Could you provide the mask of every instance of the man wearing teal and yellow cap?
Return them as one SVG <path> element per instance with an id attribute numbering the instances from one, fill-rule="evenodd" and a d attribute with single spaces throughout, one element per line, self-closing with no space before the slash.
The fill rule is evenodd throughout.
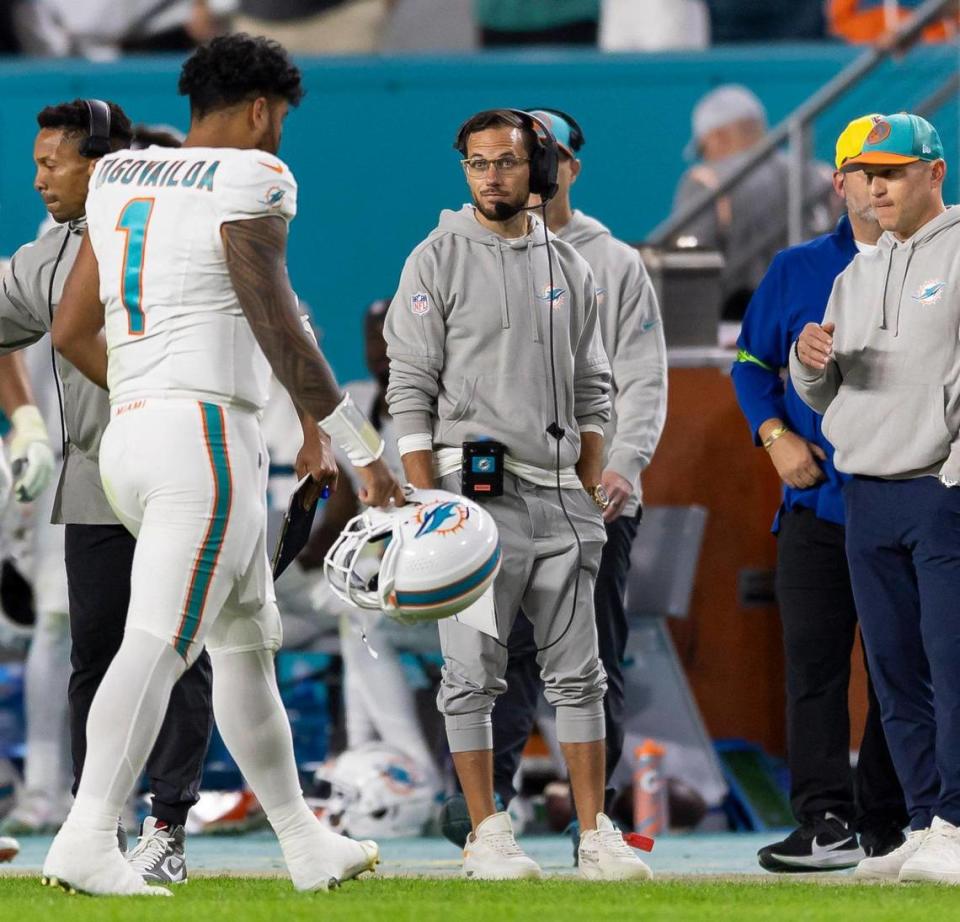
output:
<path id="1" fill-rule="evenodd" d="M 777 254 L 751 299 L 743 324 L 732 379 L 754 443 L 765 450 L 783 485 L 782 500 L 772 529 L 777 536 L 777 594 L 783 630 L 786 674 L 787 750 L 791 779 L 791 805 L 799 826 L 787 838 L 759 849 L 759 864 L 772 872 L 850 868 L 866 856 L 883 855 L 901 845 L 906 817 L 901 793 L 886 746 L 875 696 L 868 684 L 868 711 L 856 773 L 850 773 L 848 693 L 851 651 L 858 623 L 844 547 L 844 513 L 841 491 L 847 478 L 833 466 L 833 448 L 821 430 L 820 417 L 802 402 L 790 382 L 784 385 L 779 372 L 788 365 L 790 345 L 807 323 L 821 321 L 835 279 L 851 262 L 873 250 L 882 231 L 872 211 L 864 174 L 840 172 L 846 163 L 858 156 L 879 115 L 867 115 L 851 121 L 837 139 L 833 184 L 837 195 L 846 200 L 847 213 L 831 233 Z"/>
<path id="2" fill-rule="evenodd" d="M 844 489 L 847 552 L 865 646 L 893 761 L 904 790 L 911 828 L 905 843 L 890 855 L 860 862 L 858 876 L 960 884 L 960 606 L 960 300 L 960 209 L 945 207 L 941 193 L 946 170 L 940 139 L 933 125 L 917 115 L 902 113 L 877 119 L 860 152 L 841 167 L 850 176 L 863 175 L 883 234 L 874 253 L 858 257 L 836 280 L 823 322 L 808 324 L 797 339 L 791 359 L 791 377 L 803 400 L 824 416 L 824 431 L 836 448 L 836 468 L 853 476 Z"/>

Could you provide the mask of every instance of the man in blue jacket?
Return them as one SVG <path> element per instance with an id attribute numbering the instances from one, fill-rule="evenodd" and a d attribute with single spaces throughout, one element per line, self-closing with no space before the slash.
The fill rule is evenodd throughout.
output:
<path id="1" fill-rule="evenodd" d="M 788 366 L 791 345 L 807 322 L 821 322 L 834 281 L 859 252 L 873 251 L 882 231 L 871 207 L 868 185 L 854 173 L 840 173 L 841 163 L 859 153 L 876 117 L 866 116 L 852 121 L 838 138 L 834 187 L 847 202 L 847 212 L 833 232 L 778 253 L 754 294 L 744 319 L 733 376 L 737 397 L 756 443 L 766 450 L 784 486 L 782 502 L 772 527 L 778 538 L 776 586 L 783 629 L 786 662 L 788 762 L 791 775 L 791 802 L 799 827 L 784 840 L 764 847 L 757 853 L 761 867 L 778 872 L 839 869 L 855 866 L 862 857 L 886 854 L 901 844 L 907 818 L 901 790 L 890 759 L 872 686 L 868 686 L 869 706 L 855 782 L 849 768 L 850 731 L 848 705 L 850 658 L 858 622 L 844 547 L 844 515 L 841 488 L 847 478 L 833 466 L 833 448 L 821 432 L 820 418 L 801 401 L 789 380 L 785 387 L 779 371 Z"/>

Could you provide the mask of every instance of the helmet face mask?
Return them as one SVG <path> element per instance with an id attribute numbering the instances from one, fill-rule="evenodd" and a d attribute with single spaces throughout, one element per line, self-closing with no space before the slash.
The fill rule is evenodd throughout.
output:
<path id="1" fill-rule="evenodd" d="M 500 567 L 500 546 L 496 526 L 491 516 L 475 502 L 444 490 L 409 490 L 407 505 L 389 510 L 369 509 L 349 522 L 326 556 L 324 568 L 330 587 L 337 596 L 358 608 L 383 611 L 387 616 L 406 624 L 437 620 L 459 613 L 479 598 L 491 584 Z M 386 541 L 377 565 L 376 543 Z"/>

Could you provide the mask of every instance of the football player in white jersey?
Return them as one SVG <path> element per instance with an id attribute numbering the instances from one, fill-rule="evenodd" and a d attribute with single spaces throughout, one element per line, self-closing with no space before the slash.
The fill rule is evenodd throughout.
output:
<path id="1" fill-rule="evenodd" d="M 296 209 L 296 184 L 287 166 L 276 157 L 284 115 L 302 96 L 300 74 L 277 43 L 240 34 L 212 40 L 184 64 L 179 90 L 191 99 L 191 128 L 181 150 L 154 148 L 105 156 L 94 173 L 87 203 L 88 231 L 54 320 L 54 345 L 89 378 L 109 389 L 113 414 L 100 451 L 101 476 L 112 507 L 138 539 L 133 565 L 131 600 L 123 643 L 99 689 L 88 718 L 88 755 L 74 806 L 46 856 L 44 879 L 67 888 L 103 894 L 169 893 L 144 884 L 115 849 L 116 815 L 138 777 L 159 728 L 173 684 L 206 644 L 214 670 L 214 711 L 221 734 L 276 831 L 295 887 L 321 890 L 373 868 L 379 858 L 376 843 L 347 840 L 324 829 L 306 806 L 300 790 L 289 725 L 277 692 L 273 655 L 280 644 L 280 625 L 265 548 L 267 456 L 258 424 L 272 369 L 304 414 L 312 415 L 360 469 L 363 499 L 373 506 L 403 501 L 402 490 L 380 458 L 384 446 L 373 427 L 341 392 L 315 342 L 304 331 L 286 271 L 287 225 Z M 323 479 L 333 483 L 337 470 L 331 454 Z"/>

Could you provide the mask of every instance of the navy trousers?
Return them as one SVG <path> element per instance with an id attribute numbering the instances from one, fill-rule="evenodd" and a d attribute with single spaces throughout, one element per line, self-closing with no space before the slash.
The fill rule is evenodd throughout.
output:
<path id="1" fill-rule="evenodd" d="M 960 488 L 947 488 L 930 476 L 900 481 L 855 477 L 845 488 L 847 554 L 855 599 L 872 678 L 892 759 L 904 791 L 912 829 L 926 828 L 935 815 L 960 825 Z"/>

